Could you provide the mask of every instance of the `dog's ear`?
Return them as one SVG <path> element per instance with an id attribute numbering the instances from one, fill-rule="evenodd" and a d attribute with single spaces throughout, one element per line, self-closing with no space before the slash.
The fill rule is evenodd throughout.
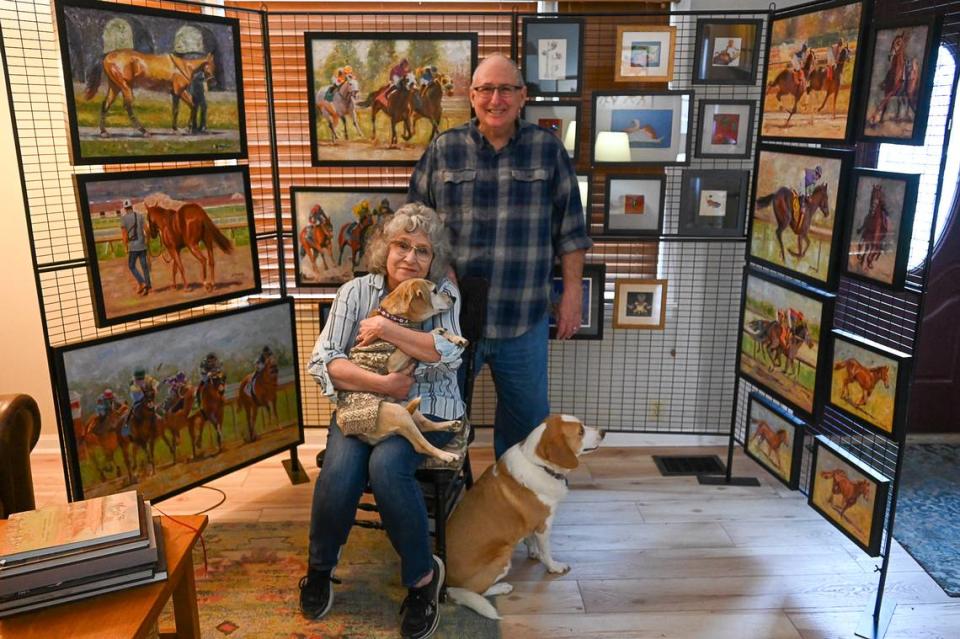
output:
<path id="1" fill-rule="evenodd" d="M 571 448 L 563 427 L 564 423 L 559 416 L 553 415 L 546 418 L 546 427 L 534 452 L 540 457 L 566 469 L 576 469 L 579 463 L 576 453 Z"/>

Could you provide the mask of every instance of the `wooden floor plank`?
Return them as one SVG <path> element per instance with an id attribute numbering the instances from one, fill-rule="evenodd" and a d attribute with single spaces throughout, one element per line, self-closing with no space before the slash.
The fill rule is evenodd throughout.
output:
<path id="1" fill-rule="evenodd" d="M 555 526 L 551 538 L 551 546 L 556 551 L 576 550 L 587 548 L 594 550 L 629 550 L 636 549 L 714 547 L 733 544 L 721 526 L 716 522 L 701 523 L 610 525 L 605 526 L 585 525 Z"/>

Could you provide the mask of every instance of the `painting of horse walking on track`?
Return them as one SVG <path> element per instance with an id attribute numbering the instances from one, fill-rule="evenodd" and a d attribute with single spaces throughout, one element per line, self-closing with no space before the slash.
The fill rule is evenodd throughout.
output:
<path id="1" fill-rule="evenodd" d="M 805 423 L 757 392 L 749 394 L 744 450 L 747 455 L 756 461 L 775 477 L 791 489 L 798 489 L 801 457 L 803 448 Z"/>
<path id="2" fill-rule="evenodd" d="M 303 441 L 292 302 L 273 302 L 59 348 L 54 356 L 64 447 L 76 484 L 70 486 L 73 497 L 79 499 L 118 492 L 134 486 L 148 499 L 164 498 Z M 250 404 L 269 404 L 269 415 L 250 410 Z"/>
<path id="3" fill-rule="evenodd" d="M 64 73 L 73 164 L 93 164 L 174 160 L 245 158 L 246 144 L 238 20 L 196 13 L 186 13 L 88 0 L 65 0 L 56 3 L 57 27 Z"/>

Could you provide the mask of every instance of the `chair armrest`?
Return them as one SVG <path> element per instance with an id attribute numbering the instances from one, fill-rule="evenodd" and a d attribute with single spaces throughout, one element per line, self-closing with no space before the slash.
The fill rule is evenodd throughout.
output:
<path id="1" fill-rule="evenodd" d="M 35 509 L 34 494 L 30 464 L 30 453 L 39 440 L 40 430 L 40 412 L 36 401 L 27 394 L 0 394 L 0 518 L 6 518 L 11 513 Z"/>

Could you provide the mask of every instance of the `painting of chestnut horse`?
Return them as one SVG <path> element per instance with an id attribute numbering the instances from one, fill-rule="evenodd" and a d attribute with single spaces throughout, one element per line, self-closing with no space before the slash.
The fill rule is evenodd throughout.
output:
<path id="1" fill-rule="evenodd" d="M 799 480 L 799 456 L 803 445 L 804 431 L 802 422 L 771 402 L 758 392 L 753 392 L 749 394 L 748 409 L 748 418 L 744 443 L 744 449 L 747 454 L 791 489 L 797 488 Z"/>
<path id="2" fill-rule="evenodd" d="M 842 332 L 834 331 L 834 354 L 832 360 L 832 370 L 830 404 L 888 434 L 894 433 L 899 367 L 899 353 L 891 350 L 889 356 L 879 350 L 883 348 L 876 344 L 869 349 L 854 341 L 856 337 Z"/>
<path id="3" fill-rule="evenodd" d="M 264 431 L 269 423 L 275 424 L 279 420 L 277 410 L 277 394 L 279 371 L 276 359 L 271 355 L 266 358 L 261 371 L 251 373 L 244 377 L 240 384 L 237 401 L 239 407 L 246 414 L 247 424 L 247 441 L 252 442 L 257 439 L 256 422 L 261 408 L 264 409 Z"/>
<path id="4" fill-rule="evenodd" d="M 186 248 L 200 264 L 202 271 L 201 282 L 207 291 L 213 291 L 216 285 L 215 260 L 214 247 L 229 255 L 233 253 L 234 248 L 231 242 L 212 221 L 204 208 L 195 203 L 186 203 L 175 209 L 165 208 L 159 205 L 147 205 L 148 235 L 153 238 L 159 238 L 171 265 L 171 280 L 173 288 L 177 288 L 177 274 L 179 273 L 182 288 L 186 288 L 188 284 L 180 252 Z"/>
<path id="5" fill-rule="evenodd" d="M 902 286 L 905 280 L 911 239 L 919 175 L 884 172 L 867 169 L 855 169 L 854 200 L 850 217 L 847 221 L 846 245 L 843 252 L 846 271 L 851 274 L 896 288 Z"/>

